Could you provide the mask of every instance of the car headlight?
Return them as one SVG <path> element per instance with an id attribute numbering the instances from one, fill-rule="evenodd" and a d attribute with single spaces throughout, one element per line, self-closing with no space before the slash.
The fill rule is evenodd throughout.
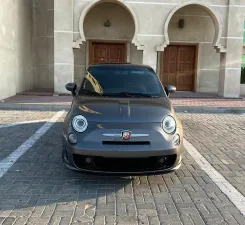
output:
<path id="1" fill-rule="evenodd" d="M 81 115 L 78 115 L 74 117 L 72 123 L 73 128 L 78 132 L 83 132 L 87 129 L 88 125 L 88 123 L 85 117 Z"/>
<path id="2" fill-rule="evenodd" d="M 175 119 L 171 116 L 168 116 L 164 118 L 162 122 L 162 127 L 165 132 L 169 134 L 171 134 L 175 132 L 176 128 L 176 123 Z"/>

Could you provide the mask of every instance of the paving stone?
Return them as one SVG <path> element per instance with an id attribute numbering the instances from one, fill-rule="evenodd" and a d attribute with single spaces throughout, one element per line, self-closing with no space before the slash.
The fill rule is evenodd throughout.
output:
<path id="1" fill-rule="evenodd" d="M 121 177 L 100 176 L 73 172 L 65 168 L 62 162 L 61 155 L 62 145 L 61 141 L 62 123 L 63 118 L 56 124 L 31 148 L 22 156 L 18 160 L 14 166 L 0 179 L 0 223 L 13 224 L 87 224 L 162 224 L 223 224 L 245 224 L 245 219 L 237 209 L 208 176 L 200 168 L 191 156 L 184 150 L 183 163 L 179 170 L 169 174 L 145 176 Z M 244 156 L 245 147 L 244 133 L 245 117 L 240 115 L 198 114 L 181 114 L 179 116 L 183 123 L 186 139 L 194 145 L 197 149 L 212 165 L 219 172 L 235 187 L 244 194 L 245 175 Z M 53 114 L 49 112 L 26 113 L 22 111 L 16 112 L 12 111 L 9 115 L 0 110 L 0 122 L 17 122 L 24 119 L 33 120 L 37 117 L 44 118 L 50 118 Z M 37 129 L 34 124 L 27 128 L 26 136 L 22 135 L 25 131 L 25 125 L 21 126 L 16 130 L 18 134 L 12 138 L 1 139 L 0 152 L 7 154 L 11 153 L 4 150 L 16 140 L 20 144 Z"/>
<path id="2" fill-rule="evenodd" d="M 35 218 L 31 217 L 33 218 L 29 218 L 27 222 L 28 225 L 30 224 L 31 225 L 43 225 L 48 224 L 50 218 L 46 217 L 48 218 L 42 217 L 33 217 Z"/>

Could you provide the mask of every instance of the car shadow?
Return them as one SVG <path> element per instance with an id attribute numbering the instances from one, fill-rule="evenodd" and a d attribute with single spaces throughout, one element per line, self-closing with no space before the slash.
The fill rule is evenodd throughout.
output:
<path id="1" fill-rule="evenodd" d="M 6 158 L 20 146 L 28 139 L 41 127 L 45 124 L 45 121 L 39 122 L 35 122 L 31 121 L 29 124 L 26 120 L 23 124 L 23 122 L 15 123 L 0 122 L 0 161 Z"/>

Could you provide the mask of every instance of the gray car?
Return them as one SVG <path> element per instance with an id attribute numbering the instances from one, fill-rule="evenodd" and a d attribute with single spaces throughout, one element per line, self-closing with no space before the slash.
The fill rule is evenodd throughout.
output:
<path id="1" fill-rule="evenodd" d="M 177 89 L 171 85 L 164 88 L 154 71 L 151 67 L 144 65 L 110 63 L 112 64 L 101 64 L 93 65 L 88 68 L 84 77 L 79 87 L 74 83 L 68 83 L 65 88 L 70 91 L 74 97 L 71 108 L 65 119 L 63 129 L 63 161 L 68 168 L 80 171 L 111 174 L 143 174 L 168 172 L 173 171 L 179 168 L 181 164 L 183 144 L 183 134 L 181 122 L 177 118 L 168 96 Z"/>

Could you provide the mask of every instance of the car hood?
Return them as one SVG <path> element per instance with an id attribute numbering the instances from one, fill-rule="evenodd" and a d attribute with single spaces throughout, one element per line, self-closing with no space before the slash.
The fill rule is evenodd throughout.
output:
<path id="1" fill-rule="evenodd" d="M 80 114 L 86 117 L 88 121 L 99 122 L 115 122 L 136 123 L 161 122 L 166 115 L 173 114 L 173 108 L 168 98 L 117 98 L 95 97 L 77 96 L 74 100 L 74 106 L 76 109 L 76 114 Z"/>

